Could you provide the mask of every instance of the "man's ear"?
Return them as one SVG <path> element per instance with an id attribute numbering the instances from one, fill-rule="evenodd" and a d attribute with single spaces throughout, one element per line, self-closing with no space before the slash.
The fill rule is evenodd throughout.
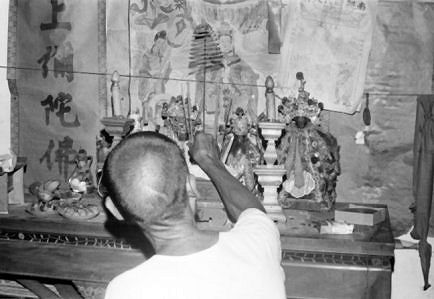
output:
<path id="1" fill-rule="evenodd" d="M 116 219 L 120 221 L 123 221 L 124 219 L 123 217 L 113 202 L 109 196 L 108 195 L 105 199 L 105 203 L 104 201 L 105 206 Z"/>

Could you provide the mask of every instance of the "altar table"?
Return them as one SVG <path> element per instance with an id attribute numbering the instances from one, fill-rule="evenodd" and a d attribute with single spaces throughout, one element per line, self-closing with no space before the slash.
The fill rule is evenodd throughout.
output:
<path id="1" fill-rule="evenodd" d="M 35 292 L 44 286 L 38 282 L 54 284 L 63 298 L 102 298 L 106 284 L 116 275 L 141 263 L 153 253 L 152 247 L 138 232 L 136 227 L 112 221 L 103 215 L 84 222 L 71 221 L 58 215 L 42 218 L 35 217 L 25 212 L 23 207 L 11 207 L 9 215 L 0 215 L 0 278 L 15 280 Z M 392 236 L 388 214 L 386 220 L 374 226 L 356 226 L 353 235 L 325 235 L 317 233 L 300 233 L 288 226 L 280 226 L 282 249 L 282 265 L 286 275 L 287 298 L 390 298 L 394 253 L 394 241 Z M 75 293 L 74 288 L 80 292 Z"/>

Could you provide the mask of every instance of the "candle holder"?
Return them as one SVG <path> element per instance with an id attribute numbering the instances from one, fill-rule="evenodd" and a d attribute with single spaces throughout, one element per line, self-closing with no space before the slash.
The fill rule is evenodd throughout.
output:
<path id="1" fill-rule="evenodd" d="M 111 148 L 114 148 L 121 140 L 125 136 L 130 133 L 135 124 L 135 120 L 130 118 L 125 117 L 122 113 L 121 105 L 120 84 L 120 76 L 118 72 L 114 71 L 112 75 L 111 80 L 112 84 L 110 89 L 111 93 L 111 99 L 109 103 L 112 108 L 112 116 L 108 116 L 103 118 L 101 122 L 104 126 L 107 133 L 113 136 L 113 142 Z"/>
<path id="2" fill-rule="evenodd" d="M 105 152 L 100 155 L 97 155 L 97 162 L 96 177 L 98 178 L 103 166 L 106 156 L 110 150 L 114 148 L 123 138 L 131 132 L 134 127 L 135 123 L 135 119 L 128 118 L 123 115 L 122 114 L 120 92 L 120 87 L 119 83 L 120 77 L 119 73 L 115 71 L 112 76 L 111 81 L 112 81 L 111 90 L 111 96 L 109 100 L 108 106 L 112 108 L 111 112 L 111 116 L 104 117 L 100 120 L 103 125 L 105 130 L 107 134 L 113 138 Z M 106 112 L 110 115 L 109 111 Z"/>
<path id="3" fill-rule="evenodd" d="M 277 188 L 281 185 L 283 176 L 286 172 L 283 166 L 276 165 L 276 166 L 265 165 L 261 165 L 254 168 L 254 172 L 258 178 L 258 183 L 264 188 L 263 195 L 263 203 L 264 207 L 267 212 L 268 216 L 274 221 L 281 223 L 286 223 L 286 217 L 283 212 L 282 208 L 278 201 L 278 195 Z"/>
<path id="4" fill-rule="evenodd" d="M 264 158 L 267 166 L 273 166 L 277 159 L 277 153 L 275 143 L 276 140 L 279 139 L 282 134 L 282 130 L 286 127 L 285 123 L 275 122 L 258 122 L 258 126 L 261 130 L 262 137 L 267 141 L 267 145 L 264 154 Z"/>
<path id="5" fill-rule="evenodd" d="M 282 178 L 286 171 L 283 165 L 274 165 L 277 159 L 277 154 L 275 142 L 281 135 L 282 131 L 285 127 L 285 123 L 273 122 L 261 122 L 257 124 L 261 130 L 262 137 L 268 142 L 264 154 L 265 165 L 259 165 L 254 168 L 254 172 L 258 178 L 258 182 L 264 190 L 263 193 L 263 204 L 268 214 L 271 219 L 280 223 L 285 223 L 286 219 L 281 206 L 278 201 L 278 189 L 282 182 Z"/>
<path id="6" fill-rule="evenodd" d="M 134 120 L 129 118 L 113 116 L 114 117 L 104 117 L 100 122 L 104 125 L 106 132 L 112 136 L 113 136 L 113 143 L 111 147 L 112 148 L 114 148 L 122 139 L 124 137 L 131 131 L 132 127 L 134 127 Z"/>

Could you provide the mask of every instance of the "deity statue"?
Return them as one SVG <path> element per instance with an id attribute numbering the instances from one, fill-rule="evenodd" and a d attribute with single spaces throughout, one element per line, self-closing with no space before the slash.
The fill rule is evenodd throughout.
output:
<path id="1" fill-rule="evenodd" d="M 190 107 L 190 103 L 188 98 L 183 98 L 181 95 L 176 97 L 171 97 L 170 102 L 163 102 L 160 116 L 163 121 L 163 124 L 158 131 L 176 141 L 186 141 L 190 139 L 194 136 L 195 132 L 201 130 L 202 124 L 197 106 Z"/>
<path id="2" fill-rule="evenodd" d="M 291 202 L 299 200 L 306 200 L 318 204 L 322 208 L 331 208 L 336 198 L 335 190 L 337 177 L 340 173 L 339 154 L 339 148 L 336 138 L 328 132 L 324 131 L 319 124 L 319 115 L 323 108 L 323 104 L 312 98 L 304 88 L 306 82 L 302 73 L 297 73 L 296 77 L 300 82 L 299 92 L 296 98 L 284 97 L 278 108 L 279 120 L 286 123 L 285 133 L 281 139 L 278 149 L 278 163 L 285 166 L 286 172 L 286 179 L 282 184 L 281 200 L 283 205 L 291 206 Z"/>
<path id="3" fill-rule="evenodd" d="M 252 123 L 248 116 L 242 108 L 238 107 L 230 118 L 229 127 L 222 133 L 224 134 L 222 148 L 222 160 L 231 174 L 238 179 L 251 191 L 255 191 L 256 183 L 254 177 L 253 168 L 254 166 L 262 163 L 263 157 L 263 153 L 262 144 L 258 137 L 256 128 Z"/>
<path id="4" fill-rule="evenodd" d="M 76 166 L 74 170 L 68 180 L 68 182 L 73 192 L 80 193 L 87 193 L 91 191 L 94 186 L 93 180 L 91 172 L 91 166 L 94 158 L 86 153 L 88 152 L 84 149 L 80 149 L 75 160 Z"/>

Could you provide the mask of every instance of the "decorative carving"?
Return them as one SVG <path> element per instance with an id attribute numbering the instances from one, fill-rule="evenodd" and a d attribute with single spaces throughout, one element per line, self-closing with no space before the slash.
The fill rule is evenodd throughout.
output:
<path id="1" fill-rule="evenodd" d="M 78 235 L 64 234 L 49 233 L 43 232 L 34 232 L 22 231 L 8 230 L 2 229 L 0 232 L 0 240 L 22 241 L 26 241 L 34 243 L 54 244 L 58 244 L 74 246 L 96 247 L 101 248 L 107 248 L 127 250 L 132 250 L 132 247 L 128 244 L 126 242 L 110 238 L 99 237 Z"/>
<path id="2" fill-rule="evenodd" d="M 388 256 L 364 255 L 355 254 L 335 253 L 316 252 L 288 250 L 282 250 L 282 262 L 288 262 L 292 263 L 296 262 L 303 263 L 328 264 L 351 266 L 355 266 L 374 267 L 388 270 L 392 270 L 392 257 Z"/>

